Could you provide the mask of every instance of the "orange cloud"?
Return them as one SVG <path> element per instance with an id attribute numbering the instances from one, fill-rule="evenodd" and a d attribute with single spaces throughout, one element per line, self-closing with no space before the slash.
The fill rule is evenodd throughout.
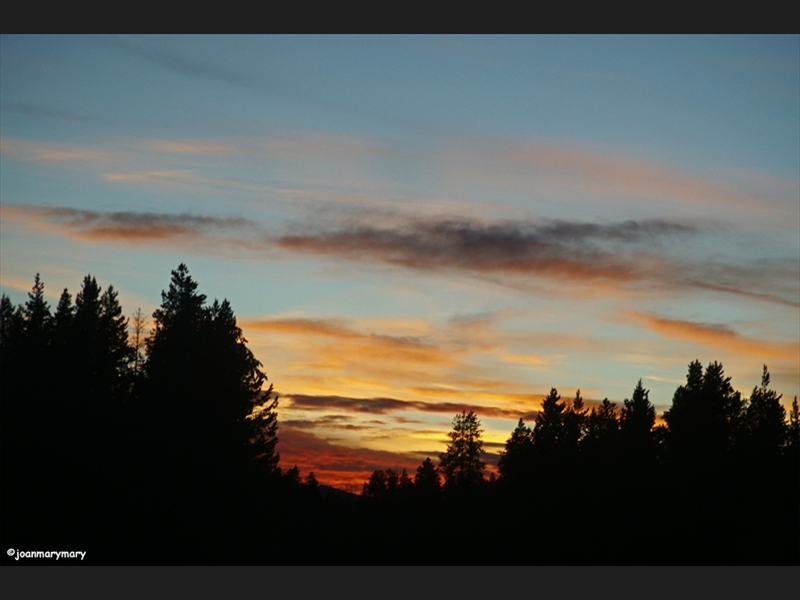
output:
<path id="1" fill-rule="evenodd" d="M 662 318 L 644 313 L 628 311 L 627 316 L 647 329 L 663 336 L 701 344 L 715 348 L 726 350 L 745 356 L 760 359 L 771 359 L 796 360 L 800 359 L 800 343 L 776 342 L 770 342 L 744 336 L 723 325 L 700 323 L 688 321 Z"/>
<path id="2" fill-rule="evenodd" d="M 274 319 L 246 319 L 241 322 L 242 329 L 293 335 L 310 335 L 334 339 L 333 345 L 319 344 L 313 348 L 309 348 L 309 352 L 316 352 L 319 359 L 331 366 L 340 365 L 344 362 L 376 361 L 387 359 L 391 361 L 395 370 L 403 363 L 450 365 L 456 364 L 451 353 L 445 352 L 433 345 L 410 336 L 396 336 L 376 334 L 364 334 L 347 327 L 341 321 L 318 319 L 290 318 L 276 318 Z"/>

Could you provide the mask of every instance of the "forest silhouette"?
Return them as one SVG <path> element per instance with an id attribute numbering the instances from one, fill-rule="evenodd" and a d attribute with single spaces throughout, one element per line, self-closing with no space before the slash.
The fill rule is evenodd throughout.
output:
<path id="1" fill-rule="evenodd" d="M 572 564 L 745 564 L 796 565 L 800 563 L 800 415 L 796 396 L 788 415 L 771 386 L 768 368 L 747 399 L 734 390 L 720 363 L 692 363 L 660 425 L 641 379 L 620 407 L 607 399 L 589 410 L 580 394 L 565 400 L 552 388 L 531 425 L 520 419 L 501 452 L 498 475 L 487 475 L 480 419 L 471 411 L 455 415 L 447 446 L 437 459 L 426 458 L 412 474 L 377 467 L 357 497 L 319 484 L 313 474 L 282 466 L 278 452 L 277 396 L 243 336 L 228 300 L 209 304 L 183 263 L 175 270 L 151 320 L 138 311 L 126 319 L 112 285 L 103 290 L 88 274 L 74 298 L 65 288 L 52 312 L 38 273 L 26 303 L 15 307 L 5 294 L 0 301 L 0 500 L 3 548 L 87 551 L 85 564 L 437 564 Z M 14 558 L 3 553 L 4 564 L 15 564 Z"/>

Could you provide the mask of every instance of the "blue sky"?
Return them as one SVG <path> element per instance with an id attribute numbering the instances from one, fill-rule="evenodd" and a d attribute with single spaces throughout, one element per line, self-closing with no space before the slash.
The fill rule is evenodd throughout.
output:
<path id="1" fill-rule="evenodd" d="M 800 36 L 113 36 L 0 36 L 0 288 L 19 304 L 39 271 L 53 305 L 64 286 L 74 293 L 87 272 L 118 289 L 126 312 L 155 310 L 172 269 L 184 261 L 207 297 L 229 298 L 252 348 L 281 396 L 281 455 L 337 484 L 371 469 L 409 465 L 443 451 L 450 420 L 458 407 L 475 406 L 496 452 L 522 414 L 530 418 L 553 385 L 564 395 L 623 402 L 641 377 L 660 413 L 667 407 L 691 360 L 720 361 L 745 395 L 758 383 L 764 362 L 788 405 L 800 387 Z"/>

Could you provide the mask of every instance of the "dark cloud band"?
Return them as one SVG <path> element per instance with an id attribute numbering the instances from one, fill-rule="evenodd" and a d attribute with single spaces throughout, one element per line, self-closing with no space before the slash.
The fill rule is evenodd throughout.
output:
<path id="1" fill-rule="evenodd" d="M 154 240 L 179 244 L 186 240 L 202 241 L 204 247 L 227 245 L 241 252 L 271 255 L 276 249 L 295 254 L 307 254 L 389 264 L 417 270 L 459 272 L 513 285 L 520 277 L 531 276 L 576 283 L 608 283 L 619 286 L 659 286 L 663 288 L 705 290 L 800 307 L 796 282 L 797 260 L 788 259 L 749 265 L 725 265 L 701 259 L 690 261 L 676 259 L 667 248 L 704 232 L 700 228 L 682 223 L 660 220 L 625 221 L 607 224 L 561 221 L 535 222 L 484 222 L 464 219 L 414 220 L 392 220 L 392 226 L 380 225 L 378 216 L 368 215 L 359 222 L 332 222 L 326 227 L 316 226 L 297 233 L 270 233 L 249 219 L 183 214 L 84 211 L 68 208 L 10 206 L 3 210 L 24 214 L 25 218 L 58 225 L 66 234 L 83 239 L 143 243 Z"/>
<path id="2" fill-rule="evenodd" d="M 360 413 L 381 414 L 398 411 L 437 413 L 452 415 L 464 411 L 472 411 L 486 417 L 517 419 L 521 417 L 525 419 L 535 419 L 538 411 L 524 413 L 493 406 L 480 406 L 447 402 L 432 403 L 417 401 L 409 401 L 390 398 L 353 398 L 338 396 L 319 396 L 286 394 L 282 397 L 290 400 L 295 407 L 316 410 L 334 409 Z"/>

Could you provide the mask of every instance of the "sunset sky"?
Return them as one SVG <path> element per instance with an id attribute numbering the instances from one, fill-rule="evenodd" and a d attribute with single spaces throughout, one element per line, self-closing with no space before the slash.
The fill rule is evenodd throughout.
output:
<path id="1" fill-rule="evenodd" d="M 568 399 L 579 389 L 590 405 L 606 397 L 621 405 L 641 378 L 659 414 L 667 409 L 692 360 L 722 362 L 735 387 L 748 396 L 766 363 L 786 406 L 800 393 L 800 37 L 384 36 L 145 37 L 1 36 L 0 44 L 0 289 L 21 304 L 39 271 L 52 308 L 65 286 L 75 295 L 86 273 L 118 290 L 124 311 L 153 313 L 177 265 L 183 261 L 207 298 L 229 299 L 251 348 L 280 395 L 279 430 L 281 465 L 315 472 L 320 481 L 356 491 L 373 469 L 414 468 L 444 451 L 454 414 L 472 408 L 482 421 L 491 463 L 521 416 L 530 422 L 552 386 Z"/>

